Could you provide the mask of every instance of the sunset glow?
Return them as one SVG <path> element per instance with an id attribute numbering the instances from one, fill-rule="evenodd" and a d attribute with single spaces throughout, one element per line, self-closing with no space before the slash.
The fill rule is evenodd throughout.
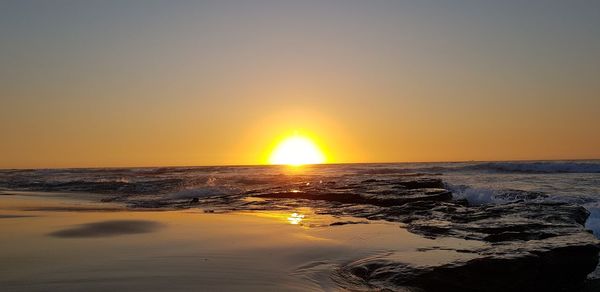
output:
<path id="1" fill-rule="evenodd" d="M 308 164 L 317 164 L 325 162 L 325 156 L 312 140 L 306 137 L 295 135 L 285 139 L 276 146 L 270 157 L 269 161 L 271 164 L 275 164 L 297 166 Z"/>
<path id="2" fill-rule="evenodd" d="M 600 130 L 600 87 L 598 80 L 600 36 L 600 1 L 557 1 L 548 7 L 545 1 L 496 1 L 492 3 L 408 1 L 230 1 L 185 1 L 179 5 L 167 1 L 87 1 L 4 1 L 0 10 L 0 63 L 0 168 L 20 168 L 233 165 L 259 165 L 290 161 L 297 164 L 322 161 L 329 163 L 355 163 L 573 159 L 600 158 Z M 270 159 L 276 146 L 296 131 L 319 147 L 307 162 L 305 157 Z"/>
<path id="3" fill-rule="evenodd" d="M 581 0 L 429 1 L 282 1 L 278 0 L 180 1 L 114 0 L 91 1 L 0 0 L 0 235 L 0 271 L 0 291 L 128 291 L 132 290 L 269 291 L 343 290 L 378 291 L 600 291 L 600 71 L 600 1 Z"/>

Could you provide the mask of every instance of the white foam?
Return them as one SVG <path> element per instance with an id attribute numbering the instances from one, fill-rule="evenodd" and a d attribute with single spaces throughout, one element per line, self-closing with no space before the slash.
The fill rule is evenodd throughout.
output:
<path id="1" fill-rule="evenodd" d="M 495 191 L 490 189 L 485 189 L 473 188 L 468 186 L 462 185 L 458 185 L 446 184 L 446 188 L 452 191 L 454 198 L 459 199 L 466 199 L 470 204 L 477 205 L 497 203 L 498 201 L 494 199 Z"/>
<path id="2" fill-rule="evenodd" d="M 455 185 L 447 183 L 445 185 L 447 189 L 451 190 L 454 198 L 461 199 L 466 199 L 469 203 L 473 205 L 492 204 L 505 203 L 517 201 L 557 201 L 551 197 L 543 193 L 539 192 L 525 191 L 513 189 L 502 189 L 480 188 L 471 187 L 466 185 Z"/>
<path id="3" fill-rule="evenodd" d="M 458 185 L 446 184 L 446 187 L 453 192 L 454 199 L 466 199 L 471 205 L 495 204 L 499 204 L 514 201 L 514 199 L 508 199 L 498 196 L 505 193 L 509 190 L 500 190 L 480 188 L 474 188 L 464 185 Z M 593 200 L 585 202 L 584 198 L 579 197 L 559 196 L 550 196 L 542 198 L 537 198 L 530 201 L 537 201 L 560 202 L 570 203 L 581 206 L 590 212 L 590 214 L 585 224 L 585 228 L 592 231 L 596 237 L 600 238 L 600 201 Z"/>

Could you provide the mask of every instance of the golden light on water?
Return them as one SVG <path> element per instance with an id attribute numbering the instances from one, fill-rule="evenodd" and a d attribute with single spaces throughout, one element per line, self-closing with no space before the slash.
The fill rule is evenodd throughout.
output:
<path id="1" fill-rule="evenodd" d="M 297 166 L 308 164 L 317 164 L 325 162 L 325 156 L 314 141 L 304 136 L 296 134 L 285 139 L 278 144 L 270 155 L 269 163 L 274 164 Z"/>
<path id="2" fill-rule="evenodd" d="M 296 213 L 292 213 L 287 219 L 288 220 L 290 224 L 296 225 L 300 223 L 304 218 L 305 216 L 301 214 Z"/>
<path id="3" fill-rule="evenodd" d="M 309 219 L 310 215 L 315 213 L 309 208 L 299 208 L 293 212 L 283 211 L 263 211 L 241 212 L 241 213 L 249 215 L 272 219 L 278 222 L 283 222 L 287 224 L 302 226 L 303 228 L 307 228 L 311 227 L 311 224 L 307 224 L 309 220 L 314 224 L 314 218 Z M 329 222 L 325 223 L 329 225 Z"/>

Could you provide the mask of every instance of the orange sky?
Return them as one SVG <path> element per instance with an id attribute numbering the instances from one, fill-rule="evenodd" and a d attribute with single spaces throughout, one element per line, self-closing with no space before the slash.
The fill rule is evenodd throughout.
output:
<path id="1" fill-rule="evenodd" d="M 186 3 L 132 1 L 72 2 L 51 2 L 8 1 L 0 8 L 0 130 L 0 168 L 48 167 L 262 164 L 273 142 L 296 131 L 314 138 L 328 155 L 328 162 L 372 162 L 600 158 L 600 38 L 600 4 L 594 2 L 540 1 L 487 4 L 458 1 L 453 4 L 426 4 L 419 1 L 398 3 L 356 1 L 308 2 L 257 1 Z"/>

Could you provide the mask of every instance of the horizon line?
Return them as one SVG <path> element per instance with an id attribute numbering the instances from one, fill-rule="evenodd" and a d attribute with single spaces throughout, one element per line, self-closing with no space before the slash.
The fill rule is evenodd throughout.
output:
<path id="1" fill-rule="evenodd" d="M 26 167 L 4 168 L 0 167 L 0 171 L 11 170 L 31 170 L 54 169 L 113 169 L 136 168 L 179 168 L 188 167 L 192 168 L 197 167 L 261 167 L 269 166 L 271 167 L 288 166 L 284 164 L 219 164 L 217 165 L 167 165 L 159 166 L 155 165 L 139 166 L 97 166 L 57 167 Z M 397 164 L 420 163 L 465 163 L 470 162 L 474 163 L 489 162 L 540 162 L 547 161 L 551 162 L 564 161 L 600 161 L 600 158 L 580 158 L 576 159 L 523 159 L 489 160 L 458 160 L 436 161 L 416 161 L 370 162 L 340 162 L 330 163 L 308 164 L 302 166 L 339 165 L 364 164 Z"/>

